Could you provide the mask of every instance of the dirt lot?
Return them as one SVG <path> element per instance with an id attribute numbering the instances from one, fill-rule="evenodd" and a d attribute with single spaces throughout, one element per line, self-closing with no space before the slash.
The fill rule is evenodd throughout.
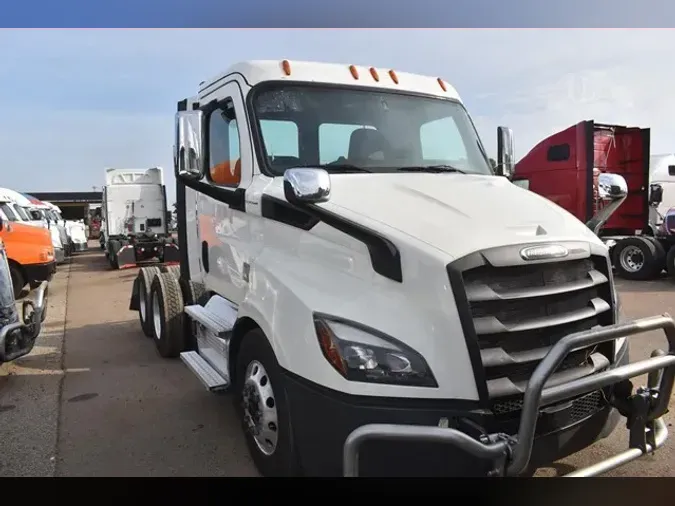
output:
<path id="1" fill-rule="evenodd" d="M 110 271 L 96 241 L 91 241 L 91 250 L 76 257 L 71 264 L 60 267 L 50 289 L 49 313 L 44 332 L 32 354 L 0 369 L 0 474 L 6 476 L 256 476 L 227 396 L 210 395 L 179 360 L 170 361 L 159 358 L 151 341 L 143 336 L 135 314 L 128 310 L 130 289 L 137 270 Z M 660 280 L 640 283 L 619 282 L 625 313 L 631 318 L 675 311 L 675 282 Z M 615 476 L 675 476 L 675 437 L 671 429 L 671 440 L 654 456 L 648 456 L 611 473 Z M 611 437 L 549 469 L 540 470 L 539 475 L 548 477 L 626 448 L 627 433 L 619 428 Z M 652 349 L 664 346 L 665 341 L 659 333 L 633 343 L 632 360 L 648 356 Z M 672 413 L 667 415 L 669 427 L 675 418 Z"/>

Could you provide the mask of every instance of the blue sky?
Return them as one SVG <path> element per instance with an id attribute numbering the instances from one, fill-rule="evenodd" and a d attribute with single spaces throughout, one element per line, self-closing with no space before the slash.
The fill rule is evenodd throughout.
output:
<path id="1" fill-rule="evenodd" d="M 521 156 L 541 138 L 586 118 L 652 128 L 652 153 L 675 152 L 675 94 L 672 90 L 675 75 L 671 55 L 675 42 L 675 30 L 434 30 L 89 30 L 6 30 L 0 31 L 0 151 L 2 155 L 0 185 L 23 191 L 85 191 L 102 184 L 104 167 L 146 167 L 159 165 L 165 168 L 171 201 L 174 189 L 171 179 L 173 120 L 176 101 L 195 93 L 199 82 L 221 72 L 236 61 L 251 59 L 296 59 L 372 65 L 443 77 L 458 89 L 491 154 L 496 151 L 495 128 L 502 123 L 515 129 L 517 155 Z"/>

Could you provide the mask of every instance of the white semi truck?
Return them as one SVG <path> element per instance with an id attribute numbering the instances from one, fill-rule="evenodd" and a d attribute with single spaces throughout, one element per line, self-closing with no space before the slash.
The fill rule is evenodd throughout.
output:
<path id="1" fill-rule="evenodd" d="M 155 167 L 147 169 L 120 169 L 110 168 L 106 169 L 106 181 L 102 194 L 102 215 L 104 223 L 102 227 L 103 238 L 101 244 L 113 269 L 132 267 L 143 261 L 155 258 L 161 262 L 170 263 L 178 263 L 177 245 L 168 231 L 166 198 L 162 167 Z"/>
<path id="2" fill-rule="evenodd" d="M 175 128 L 175 162 L 180 268 L 142 268 L 134 283 L 129 309 L 138 310 L 141 326 L 163 357 L 180 357 L 210 392 L 230 392 L 243 423 L 252 458 L 263 475 L 398 475 L 519 476 L 582 449 L 611 433 L 623 415 L 628 421 L 630 444 L 626 451 L 569 475 L 598 475 L 663 446 L 668 434 L 663 418 L 671 395 L 675 368 L 675 325 L 668 315 L 622 322 L 607 249 L 589 228 L 554 203 L 513 184 L 507 176 L 513 169 L 513 142 L 510 129 L 499 129 L 499 171 L 495 174 L 471 120 L 456 91 L 444 80 L 377 68 L 285 61 L 244 62 L 201 84 L 197 95 L 179 102 Z M 629 341 L 657 328 L 666 334 L 667 348 L 642 361 L 629 363 Z M 608 173 L 600 177 L 599 194 L 607 201 L 624 199 L 627 189 L 623 178 Z M 629 378 L 648 373 L 649 387 L 634 390 Z"/>

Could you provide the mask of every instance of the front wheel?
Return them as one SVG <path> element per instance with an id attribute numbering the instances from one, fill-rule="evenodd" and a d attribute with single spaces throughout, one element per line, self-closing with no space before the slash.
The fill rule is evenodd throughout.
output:
<path id="1" fill-rule="evenodd" d="M 15 299 L 19 299 L 20 296 L 26 283 L 26 281 L 20 269 L 15 264 L 10 264 L 9 267 L 13 290 L 14 296 Z"/>
<path id="2" fill-rule="evenodd" d="M 261 330 L 255 329 L 245 335 L 236 362 L 236 370 L 235 401 L 237 410 L 243 421 L 245 436 L 249 451 L 258 470 L 264 476 L 292 476 L 298 474 L 298 469 L 291 429 L 289 411 L 279 366 L 269 342 Z"/>

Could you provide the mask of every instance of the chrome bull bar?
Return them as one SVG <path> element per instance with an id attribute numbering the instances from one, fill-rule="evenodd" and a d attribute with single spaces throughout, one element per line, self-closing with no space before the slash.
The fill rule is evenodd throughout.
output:
<path id="1" fill-rule="evenodd" d="M 430 426 L 379 424 L 369 424 L 357 428 L 346 439 L 343 450 L 343 474 L 347 477 L 358 477 L 359 449 L 366 440 L 376 440 L 434 442 L 452 445 L 477 458 L 493 462 L 494 466 L 491 476 L 517 476 L 526 469 L 530 461 L 540 408 L 603 388 L 621 383 L 640 375 L 649 373 L 648 387 L 636 389 L 636 393 L 626 392 L 626 398 L 610 395 L 610 404 L 628 419 L 630 434 L 629 448 L 625 451 L 585 468 L 569 473 L 565 477 L 583 477 L 596 476 L 634 460 L 661 447 L 669 435 L 662 417 L 667 411 L 675 377 L 675 321 L 667 314 L 574 333 L 564 337 L 555 344 L 535 370 L 529 381 L 524 395 L 519 429 L 516 435 L 492 434 L 477 440 L 456 429 Z M 570 352 L 582 348 L 625 337 L 629 337 L 653 330 L 664 330 L 669 346 L 668 352 L 655 350 L 650 358 L 594 374 L 545 389 L 546 383 Z"/>

